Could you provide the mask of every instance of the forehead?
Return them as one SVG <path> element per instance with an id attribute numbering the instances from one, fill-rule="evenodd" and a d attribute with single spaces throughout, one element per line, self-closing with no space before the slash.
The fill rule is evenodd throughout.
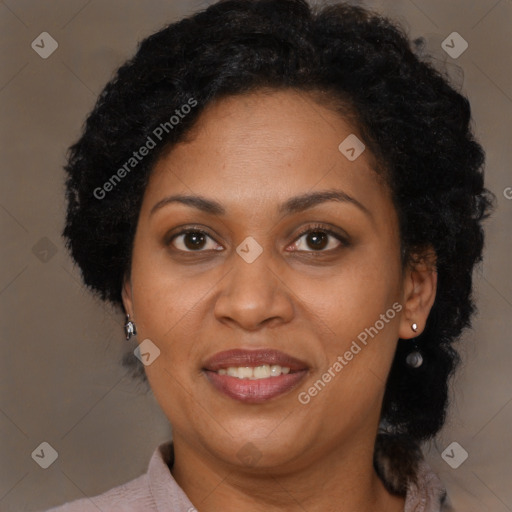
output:
<path id="1" fill-rule="evenodd" d="M 376 173 L 373 157 L 366 148 L 356 159 L 348 159 L 363 149 L 357 145 L 362 138 L 356 127 L 338 113 L 321 105 L 309 93 L 290 91 L 274 91 L 227 97 L 208 106 L 184 141 L 177 144 L 160 158 L 153 171 L 145 195 L 145 202 L 156 202 L 171 193 L 190 193 L 212 197 L 233 210 L 270 202 L 281 203 L 289 197 L 317 189 L 338 188 L 364 202 L 377 204 L 381 201 L 389 201 L 388 191 Z M 353 147 L 354 151 L 345 152 Z"/>

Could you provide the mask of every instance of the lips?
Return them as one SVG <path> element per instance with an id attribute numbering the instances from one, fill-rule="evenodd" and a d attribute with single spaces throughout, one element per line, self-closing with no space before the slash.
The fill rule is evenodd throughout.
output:
<path id="1" fill-rule="evenodd" d="M 290 368 L 291 372 L 296 372 L 308 369 L 308 365 L 304 362 L 291 356 L 279 351 L 271 349 L 249 350 L 236 349 L 218 353 L 206 361 L 204 365 L 204 370 L 215 372 L 221 369 L 226 369 L 230 367 L 255 367 L 267 364 L 270 365 L 277 365 Z"/>
<path id="2" fill-rule="evenodd" d="M 286 393 L 298 386 L 308 373 L 308 365 L 302 361 L 282 352 L 273 349 L 253 350 L 245 350 L 237 349 L 218 353 L 207 360 L 203 367 L 203 371 L 215 390 L 235 400 L 250 404 L 261 404 Z M 253 380 L 227 375 L 225 371 L 229 368 L 257 368 L 265 365 L 281 367 L 290 369 L 289 373 Z M 220 369 L 222 374 L 217 373 Z"/>

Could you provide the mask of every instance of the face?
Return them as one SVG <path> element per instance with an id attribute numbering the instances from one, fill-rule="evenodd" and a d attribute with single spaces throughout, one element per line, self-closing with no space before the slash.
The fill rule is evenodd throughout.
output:
<path id="1" fill-rule="evenodd" d="M 176 145 L 159 160 L 150 178 L 143 200 L 134 242 L 132 268 L 123 290 L 124 305 L 137 324 L 139 342 L 149 339 L 161 353 L 145 370 L 154 393 L 173 428 L 173 438 L 233 466 L 245 464 L 243 455 L 259 458 L 258 467 L 297 467 L 376 432 L 386 380 L 399 336 L 408 337 L 408 302 L 412 288 L 401 266 L 397 215 L 386 186 L 377 179 L 369 149 L 350 161 L 338 147 L 349 135 L 362 136 L 347 121 L 305 93 L 284 91 L 231 97 L 208 107 L 186 142 Z"/>

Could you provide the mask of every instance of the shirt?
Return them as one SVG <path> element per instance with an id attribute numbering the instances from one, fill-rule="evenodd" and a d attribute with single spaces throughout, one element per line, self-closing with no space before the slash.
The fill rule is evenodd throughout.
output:
<path id="1" fill-rule="evenodd" d="M 174 479 L 170 470 L 173 460 L 173 452 L 172 441 L 160 445 L 153 454 L 150 460 L 147 472 L 129 482 L 111 489 L 104 493 L 95 497 L 80 499 L 51 509 L 45 512 L 197 512 L 188 497 Z M 442 483 L 424 460 L 419 463 L 417 485 L 409 485 L 406 495 L 404 512 L 448 512 L 452 510 L 446 498 L 446 492 Z"/>

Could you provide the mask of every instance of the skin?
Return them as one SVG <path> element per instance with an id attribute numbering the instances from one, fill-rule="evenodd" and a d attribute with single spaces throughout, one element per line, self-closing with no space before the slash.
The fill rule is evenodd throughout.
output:
<path id="1" fill-rule="evenodd" d="M 139 342 L 149 337 L 162 353 L 146 370 L 152 390 L 173 428 L 175 460 L 171 473 L 199 511 L 308 511 L 359 512 L 404 510 L 404 498 L 388 494 L 373 468 L 372 456 L 385 386 L 398 338 L 411 339 L 422 332 L 435 297 L 437 275 L 431 264 L 401 268 L 397 215 L 387 187 L 375 174 L 373 157 L 367 149 L 352 163 L 337 149 L 340 143 L 357 129 L 335 112 L 317 103 L 310 94 L 285 90 L 230 97 L 208 107 L 189 136 L 161 157 L 152 173 L 144 196 L 134 242 L 132 267 L 123 287 L 123 304 L 137 325 Z M 271 347 L 309 363 L 309 373 L 296 389 L 262 404 L 244 404 L 217 392 L 202 372 L 204 361 L 218 352 L 234 348 L 257 349 Z M 308 404 L 300 404 L 298 394 L 309 389 L 365 329 L 376 322 L 396 302 L 403 308 Z M 305 210 L 282 215 L 277 207 L 292 197 L 332 189 L 341 190 L 362 204 L 367 212 L 348 201 L 325 201 Z M 195 195 L 219 202 L 225 208 L 225 215 L 215 215 L 175 201 L 150 212 L 159 201 L 173 194 Z M 320 249 L 300 230 L 319 223 L 350 237 L 348 246 L 327 233 Z M 250 235 L 264 251 L 253 263 L 247 263 L 235 250 Z M 196 251 L 189 235 L 171 236 L 196 225 L 210 233 Z M 258 462 L 251 466 L 236 455 L 247 443 Z M 416 334 L 410 327 L 414 321 L 419 326 Z"/>

